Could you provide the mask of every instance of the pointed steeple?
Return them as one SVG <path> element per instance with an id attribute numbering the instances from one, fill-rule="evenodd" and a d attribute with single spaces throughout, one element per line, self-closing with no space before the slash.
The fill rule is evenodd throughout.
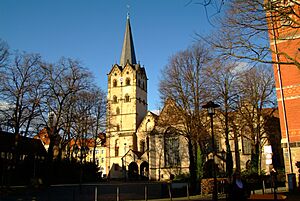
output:
<path id="1" fill-rule="evenodd" d="M 120 61 L 120 66 L 124 67 L 126 65 L 127 61 L 131 64 L 136 64 L 136 59 L 134 47 L 132 34 L 131 32 L 131 28 L 130 23 L 129 14 L 127 14 L 127 18 L 126 27 L 124 38 L 123 46 Z"/>

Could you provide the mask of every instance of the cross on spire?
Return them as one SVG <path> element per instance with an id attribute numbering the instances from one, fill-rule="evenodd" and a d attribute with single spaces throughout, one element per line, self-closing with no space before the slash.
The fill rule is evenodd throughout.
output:
<path id="1" fill-rule="evenodd" d="M 131 18 L 130 17 L 130 11 L 129 8 L 130 10 L 130 5 L 127 4 L 127 19 Z"/>

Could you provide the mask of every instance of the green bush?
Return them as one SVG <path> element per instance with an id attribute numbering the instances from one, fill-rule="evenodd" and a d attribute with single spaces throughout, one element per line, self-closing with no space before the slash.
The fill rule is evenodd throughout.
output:
<path id="1" fill-rule="evenodd" d="M 180 173 L 182 174 L 175 175 L 175 177 L 173 181 L 176 182 L 188 182 L 190 177 L 191 176 L 187 173 Z"/>

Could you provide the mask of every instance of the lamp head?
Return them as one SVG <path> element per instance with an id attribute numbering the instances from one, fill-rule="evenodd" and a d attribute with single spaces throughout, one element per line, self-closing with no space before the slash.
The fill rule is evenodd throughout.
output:
<path id="1" fill-rule="evenodd" d="M 214 115 L 215 113 L 215 108 L 217 108 L 221 106 L 217 104 L 216 105 L 213 101 L 209 101 L 208 103 L 202 106 L 202 108 L 208 109 L 207 110 L 209 115 Z"/>

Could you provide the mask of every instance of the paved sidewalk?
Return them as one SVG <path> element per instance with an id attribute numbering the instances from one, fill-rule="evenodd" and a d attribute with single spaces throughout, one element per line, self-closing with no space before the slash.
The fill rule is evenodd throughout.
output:
<path id="1" fill-rule="evenodd" d="M 212 201 L 212 199 L 211 195 L 197 195 L 195 196 L 190 196 L 189 198 L 185 197 L 177 198 L 173 198 L 172 197 L 172 201 Z M 282 188 L 278 194 L 286 195 L 287 197 L 288 198 L 284 201 L 300 201 L 300 192 L 296 193 L 289 193 L 287 192 Z M 169 198 L 165 198 L 163 199 L 152 199 L 147 201 L 170 201 L 171 199 Z M 226 201 L 226 198 L 224 194 L 222 195 L 219 194 L 218 196 L 218 200 L 221 201 Z M 254 193 L 258 194 L 262 194 L 261 191 L 257 191 Z M 145 201 L 143 200 L 127 200 L 130 201 Z M 271 194 L 271 192 L 267 191 L 266 192 L 267 194 Z M 256 200 L 259 201 L 261 200 Z"/>
<path id="2" fill-rule="evenodd" d="M 212 196 L 210 195 L 197 195 L 195 196 L 190 196 L 189 198 L 187 197 L 173 198 L 172 197 L 172 201 L 210 201 L 212 200 Z M 147 201 L 170 201 L 171 199 L 169 198 L 165 198 L 161 199 L 150 199 Z M 218 198 L 218 200 L 221 201 L 225 201 L 226 199 L 225 200 L 225 195 L 220 195 L 219 193 Z M 128 201 L 145 201 L 143 200 L 125 200 Z"/>
<path id="3" fill-rule="evenodd" d="M 81 192 L 83 193 L 78 195 L 78 189 L 74 188 L 72 192 L 66 187 L 62 186 L 54 191 L 49 191 L 49 189 L 41 189 L 37 190 L 24 188 L 20 188 L 10 189 L 10 191 L 2 191 L 5 189 L 0 189 L 0 200 L 3 201 L 21 201 L 19 200 L 26 201 L 88 201 L 95 200 L 94 195 L 94 190 Z M 212 195 L 198 195 L 196 196 L 185 197 L 177 198 L 173 198 L 172 201 L 212 201 Z M 300 192 L 294 194 L 286 192 L 285 188 L 280 188 L 278 194 L 282 194 L 287 196 L 286 201 L 300 201 Z M 120 201 L 144 201 L 143 197 L 138 197 L 135 195 L 127 196 L 127 199 L 122 195 Z M 113 191 L 111 199 L 106 199 L 109 197 L 104 197 L 99 194 L 98 201 L 109 201 L 107 200 L 116 201 L 116 196 Z M 226 201 L 226 194 L 218 194 L 218 201 Z M 165 198 L 163 199 L 147 199 L 150 201 L 170 201 L 170 198 Z M 266 189 L 264 193 L 270 194 L 272 193 L 270 189 Z M 262 194 L 262 190 L 257 190 L 254 194 Z M 107 194 L 107 189 L 104 189 Z M 137 198 L 134 200 L 131 198 Z"/>
<path id="4" fill-rule="evenodd" d="M 190 198 L 185 197 L 179 198 L 173 198 L 172 201 L 212 201 L 212 200 L 211 196 L 203 196 L 199 195 L 197 196 L 190 196 Z M 300 201 L 300 194 L 284 194 L 287 195 L 287 199 L 284 201 Z M 172 199 L 168 198 L 164 198 L 166 199 L 152 199 L 147 201 L 169 201 Z M 219 194 L 219 201 L 226 201 L 225 196 L 222 196 L 222 198 Z M 132 201 L 145 201 L 143 200 L 129 200 Z M 261 200 L 256 200 L 259 201 Z"/>

